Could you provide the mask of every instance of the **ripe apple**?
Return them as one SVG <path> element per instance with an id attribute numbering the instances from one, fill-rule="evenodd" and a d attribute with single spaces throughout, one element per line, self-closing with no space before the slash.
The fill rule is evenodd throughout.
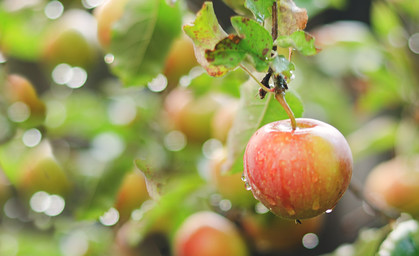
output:
<path id="1" fill-rule="evenodd" d="M 254 198 L 251 192 L 246 190 L 244 182 L 242 180 L 242 173 L 229 174 L 224 172 L 222 167 L 226 160 L 227 155 L 225 150 L 223 149 L 215 152 L 213 157 L 210 161 L 209 167 L 210 173 L 210 179 L 211 183 L 215 186 L 217 192 L 224 198 L 230 200 L 233 206 L 237 206 L 244 207 L 253 205 L 257 202 Z"/>
<path id="2" fill-rule="evenodd" d="M 351 178 L 353 161 L 351 151 L 347 142 L 342 134 L 335 128 L 321 121 L 303 118 L 297 120 L 297 128 L 293 130 L 289 119 L 273 122 L 265 125 L 255 132 L 249 141 L 244 154 L 244 172 L 245 178 L 255 197 L 275 214 L 281 217 L 291 219 L 305 219 L 317 216 L 334 207 L 347 188 Z"/>
<path id="3" fill-rule="evenodd" d="M 246 246 L 235 225 L 231 221 L 224 217 L 213 212 L 207 211 L 202 211 L 190 215 L 181 225 L 177 231 L 174 238 L 174 256 L 229 256 L 233 255 L 237 256 L 248 255 L 248 252 Z"/>
<path id="4" fill-rule="evenodd" d="M 219 108 L 220 104 L 214 95 L 208 94 L 199 97 L 195 97 L 192 91 L 184 88 L 176 88 L 168 94 L 165 100 L 165 107 L 169 120 L 172 124 L 174 129 L 176 129 L 184 133 L 190 142 L 201 143 L 210 138 L 211 138 L 211 121 L 217 109 Z"/>
<path id="5" fill-rule="evenodd" d="M 243 215 L 240 221 L 244 231 L 255 246 L 257 250 L 261 252 L 284 251 L 289 251 L 297 249 L 302 246 L 302 239 L 305 234 L 310 233 L 316 233 L 320 231 L 323 225 L 324 214 L 313 218 L 304 220 L 301 224 L 296 224 L 295 221 L 282 218 L 279 218 L 271 213 L 261 214 L 247 213 Z"/>
<path id="6" fill-rule="evenodd" d="M 36 91 L 34 87 L 31 82 L 22 76 L 16 74 L 12 74 L 7 77 L 7 81 L 5 85 L 5 95 L 11 104 L 19 102 L 24 104 L 27 106 L 30 113 L 28 119 L 24 121 L 24 124 L 28 126 L 35 126 L 39 125 L 44 121 L 46 114 L 46 107 L 44 103 L 40 100 Z"/>
<path id="7" fill-rule="evenodd" d="M 135 170 L 126 174 L 118 190 L 115 204 L 115 208 L 119 211 L 120 219 L 121 222 L 128 220 L 133 210 L 140 207 L 143 202 L 150 198 L 147 189 L 145 180 L 144 175 L 137 170 Z"/>
<path id="8" fill-rule="evenodd" d="M 195 55 L 192 40 L 183 34 L 182 36 L 175 40 L 172 45 L 169 51 L 167 58 L 165 62 L 165 66 L 163 72 L 166 77 L 168 81 L 168 86 L 173 87 L 177 85 L 180 79 L 183 75 L 187 75 L 191 68 L 198 65 Z"/>
<path id="9" fill-rule="evenodd" d="M 97 21 L 97 34 L 98 40 L 101 45 L 105 50 L 109 50 L 111 40 L 112 28 L 113 24 L 122 17 L 124 9 L 128 0 L 109 0 L 104 3 L 96 8 L 95 7 L 94 14 Z"/>
<path id="10" fill-rule="evenodd" d="M 382 163 L 375 167 L 368 175 L 365 185 L 364 195 L 378 206 L 389 210 L 394 209 L 408 213 L 415 217 L 419 216 L 419 156 L 409 158 L 407 157 L 398 156 L 397 157 Z"/>

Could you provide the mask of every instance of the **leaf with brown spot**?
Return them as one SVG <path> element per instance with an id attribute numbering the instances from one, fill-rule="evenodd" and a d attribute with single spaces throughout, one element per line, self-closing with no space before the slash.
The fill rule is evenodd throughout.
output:
<path id="1" fill-rule="evenodd" d="M 309 34 L 309 33 L 302 31 L 297 31 L 289 35 L 283 36 L 279 36 L 277 40 L 276 41 L 279 47 L 286 48 L 291 47 L 293 48 L 302 54 L 308 56 L 317 54 L 320 50 L 321 49 L 316 48 L 315 45 L 314 41 L 314 37 Z"/>
<path id="2" fill-rule="evenodd" d="M 303 8 L 299 8 L 292 0 L 282 0 L 278 2 L 279 6 L 278 11 L 278 31 L 279 35 L 290 35 L 296 31 L 303 30 L 306 26 L 308 19 L 307 11 Z"/>
<path id="3" fill-rule="evenodd" d="M 198 61 L 206 70 L 209 75 L 217 77 L 223 75 L 229 71 L 229 68 L 221 64 L 216 66 L 212 63 L 209 63 L 205 57 L 205 51 L 208 49 L 213 49 L 219 41 L 225 38 L 227 34 L 223 31 L 219 24 L 215 15 L 212 2 L 205 2 L 202 8 L 197 14 L 196 19 L 192 25 L 185 25 L 183 28 L 184 32 L 192 39 L 194 43 L 195 55 Z"/>

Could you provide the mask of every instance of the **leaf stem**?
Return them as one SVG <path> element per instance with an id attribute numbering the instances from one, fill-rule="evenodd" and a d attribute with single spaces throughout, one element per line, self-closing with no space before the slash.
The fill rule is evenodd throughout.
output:
<path id="1" fill-rule="evenodd" d="M 285 96 L 285 92 L 283 91 L 278 91 L 280 92 L 275 92 L 275 97 L 278 102 L 279 102 L 286 112 L 289 118 L 290 118 L 291 124 L 293 130 L 296 130 L 297 126 L 297 123 L 294 115 L 291 109 L 286 101 Z"/>
<path id="2" fill-rule="evenodd" d="M 274 92 L 274 88 L 270 89 L 265 86 L 254 76 L 251 71 L 247 69 L 244 65 L 240 64 L 240 66 L 250 77 L 256 81 L 261 88 L 262 89 L 267 92 Z"/>

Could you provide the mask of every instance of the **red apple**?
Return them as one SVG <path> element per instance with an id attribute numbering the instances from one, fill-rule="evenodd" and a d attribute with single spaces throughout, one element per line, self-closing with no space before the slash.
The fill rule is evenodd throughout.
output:
<path id="1" fill-rule="evenodd" d="M 246 246 L 235 225 L 231 221 L 224 217 L 213 212 L 203 211 L 191 215 L 184 221 L 175 235 L 174 242 L 174 256 L 237 256 L 248 255 Z"/>
<path id="2" fill-rule="evenodd" d="M 147 191 L 144 175 L 137 170 L 135 170 L 126 174 L 119 188 L 115 204 L 115 208 L 119 211 L 120 217 L 120 222 L 125 222 L 130 217 L 131 213 L 134 209 L 139 208 L 143 202 L 149 199 L 149 195 Z"/>
<path id="3" fill-rule="evenodd" d="M 399 211 L 406 212 L 416 217 L 419 216 L 419 155 L 411 158 L 399 156 L 388 161 L 382 163 L 375 167 L 368 175 L 365 186 L 365 196 L 378 206 L 388 210 L 395 209 Z"/>
<path id="4" fill-rule="evenodd" d="M 279 218 L 271 213 L 261 214 L 251 214 L 249 213 L 244 215 L 241 220 L 241 224 L 246 234 L 254 244 L 257 250 L 261 252 L 284 251 L 290 251 L 302 247 L 302 239 L 305 234 L 310 233 L 316 233 L 320 231 L 323 225 L 324 214 L 316 217 L 304 220 L 301 224 L 296 224 L 295 221 L 282 218 Z"/>
<path id="5" fill-rule="evenodd" d="M 274 213 L 281 217 L 291 219 L 305 219 L 317 216 L 334 207 L 347 189 L 351 178 L 353 161 L 351 151 L 347 142 L 342 134 L 334 127 L 318 120 L 301 118 L 297 120 L 297 129 L 293 131 L 290 120 L 282 120 L 267 124 L 255 132 L 249 141 L 244 154 L 244 176 L 255 197 Z"/>

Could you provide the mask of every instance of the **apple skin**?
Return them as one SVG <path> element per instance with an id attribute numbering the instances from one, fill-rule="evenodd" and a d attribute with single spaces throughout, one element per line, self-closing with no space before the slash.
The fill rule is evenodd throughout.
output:
<path id="1" fill-rule="evenodd" d="M 240 223 L 249 239 L 255 246 L 258 251 L 262 252 L 285 251 L 291 251 L 302 247 L 302 239 L 305 234 L 310 233 L 317 233 L 321 231 L 324 221 L 324 215 L 322 215 L 312 218 L 304 220 L 301 224 L 296 224 L 295 221 L 282 218 L 279 218 L 271 213 L 262 214 L 247 213 L 242 216 Z"/>
<path id="2" fill-rule="evenodd" d="M 135 209 L 140 207 L 143 202 L 150 198 L 147 189 L 145 180 L 144 175 L 137 170 L 135 170 L 126 174 L 118 190 L 117 196 L 115 204 L 115 208 L 119 211 L 120 217 L 120 222 L 124 222 L 130 218 L 131 212 Z"/>
<path id="3" fill-rule="evenodd" d="M 364 190 L 365 197 L 369 199 L 378 206 L 384 209 L 391 210 L 395 210 L 408 213 L 415 217 L 419 217 L 419 156 L 411 157 L 411 158 L 399 156 L 390 160 L 383 162 L 372 169 L 372 171 L 368 174 Z"/>
<path id="4" fill-rule="evenodd" d="M 315 217 L 334 207 L 347 189 L 351 178 L 353 161 L 351 151 L 347 142 L 342 134 L 334 127 L 318 120 L 303 118 L 297 118 L 297 130 L 292 130 L 290 119 L 273 122 L 265 125 L 255 132 L 249 141 L 244 154 L 244 172 L 245 178 L 255 197 L 275 214 L 281 217 L 291 219 L 305 219 Z"/>
<path id="5" fill-rule="evenodd" d="M 229 256 L 233 255 L 238 256 L 248 255 L 248 252 L 245 243 L 233 222 L 222 216 L 210 211 L 202 211 L 190 215 L 181 225 L 174 237 L 174 256 Z"/>

